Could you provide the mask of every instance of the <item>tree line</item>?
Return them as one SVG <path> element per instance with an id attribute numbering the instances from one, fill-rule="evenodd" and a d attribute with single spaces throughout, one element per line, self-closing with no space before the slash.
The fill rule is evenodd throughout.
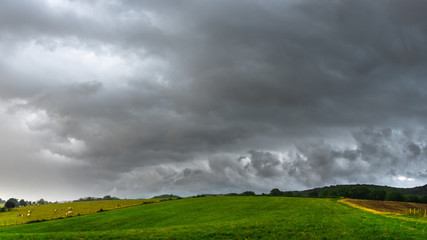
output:
<path id="1" fill-rule="evenodd" d="M 427 203 L 427 195 L 420 196 L 412 195 L 404 195 L 397 191 L 388 190 L 384 189 L 373 188 L 369 188 L 365 186 L 342 186 L 334 189 L 318 191 L 314 190 L 310 191 L 305 191 L 303 195 L 301 192 L 295 192 L 289 191 L 283 192 L 276 188 L 272 189 L 268 196 L 275 196 L 298 197 L 310 197 L 333 198 L 337 198 L 342 197 L 347 198 L 360 199 L 373 200 L 410 202 L 419 203 Z"/>
<path id="2" fill-rule="evenodd" d="M 78 202 L 89 201 L 93 201 L 110 200 L 119 200 L 121 199 L 117 197 L 113 197 L 109 195 L 107 195 L 101 198 L 91 197 L 78 198 L 80 199 L 77 200 L 72 201 L 74 202 Z"/>
<path id="3" fill-rule="evenodd" d="M 334 186 L 317 189 L 301 191 L 282 191 L 277 188 L 272 189 L 269 193 L 256 194 L 254 191 L 247 191 L 240 193 L 216 194 L 201 194 L 192 197 L 222 196 L 271 196 L 294 197 L 303 197 L 326 198 L 342 198 L 363 199 L 370 200 L 393 201 L 423 203 L 427 203 L 427 195 L 421 195 L 403 194 L 399 191 L 394 190 L 388 187 L 384 187 L 372 185 L 374 187 L 369 187 L 365 185 L 337 185 L 339 186 Z"/>
<path id="4" fill-rule="evenodd" d="M 29 206 L 34 205 L 43 205 L 55 203 L 59 203 L 57 202 L 50 202 L 43 199 L 43 198 L 37 201 L 27 201 L 23 199 L 19 200 L 15 198 L 11 198 L 6 201 L 0 198 L 0 204 L 4 204 L 4 206 L 0 208 L 0 212 L 4 212 L 14 208 Z M 107 195 L 101 198 L 91 197 L 80 198 L 80 199 L 74 201 L 74 202 L 89 201 L 110 200 L 118 200 L 121 198 L 113 197 L 109 196 L 111 195 Z"/>
<path id="5" fill-rule="evenodd" d="M 0 207 L 0 212 L 4 212 L 11 209 L 12 208 L 23 207 L 33 205 L 43 205 L 52 203 L 43 199 L 41 199 L 37 201 L 27 201 L 23 199 L 19 200 L 15 198 L 11 198 L 6 201 L 0 199 L 0 203 L 4 204 L 4 205 L 1 209 Z"/>

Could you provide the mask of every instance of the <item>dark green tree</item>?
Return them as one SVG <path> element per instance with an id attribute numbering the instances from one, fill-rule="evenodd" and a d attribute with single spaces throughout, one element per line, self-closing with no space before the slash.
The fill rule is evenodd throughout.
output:
<path id="1" fill-rule="evenodd" d="M 270 195 L 271 196 L 282 196 L 283 194 L 284 193 L 277 188 L 275 188 L 271 190 Z"/>
<path id="2" fill-rule="evenodd" d="M 285 192 L 282 192 L 282 195 L 286 197 L 293 197 L 294 193 L 293 195 L 293 192 L 289 191 Z"/>
<path id="3" fill-rule="evenodd" d="M 406 201 L 408 202 L 412 202 L 416 203 L 420 202 L 420 198 L 417 196 L 414 195 L 410 195 L 406 197 Z"/>
<path id="4" fill-rule="evenodd" d="M 316 191 L 311 191 L 308 193 L 308 197 L 314 197 L 314 198 L 319 196 L 318 192 Z"/>
<path id="5" fill-rule="evenodd" d="M 246 191 L 240 194 L 242 196 L 256 196 L 256 194 L 252 191 Z"/>
<path id="6" fill-rule="evenodd" d="M 392 191 L 388 191 L 386 194 L 385 200 L 388 201 L 404 201 L 404 199 L 403 195 L 399 192 Z"/>
<path id="7" fill-rule="evenodd" d="M 327 190 L 325 190 L 321 192 L 319 196 L 323 198 L 328 197 L 328 195 L 329 191 Z"/>
<path id="8" fill-rule="evenodd" d="M 5 206 L 6 208 L 11 209 L 9 208 L 14 208 L 19 207 L 19 203 L 17 199 L 13 198 L 10 198 L 10 199 L 6 201 Z"/>
<path id="9" fill-rule="evenodd" d="M 328 193 L 328 197 L 332 197 L 333 198 L 341 196 L 340 195 L 338 191 L 334 189 L 334 190 L 329 191 Z"/>
<path id="10" fill-rule="evenodd" d="M 37 201 L 37 204 L 44 205 L 48 203 L 43 199 L 41 199 Z"/>
<path id="11" fill-rule="evenodd" d="M 352 187 L 349 191 L 350 195 L 349 197 L 357 199 L 368 199 L 371 192 L 369 188 L 362 186 L 355 186 L 357 187 Z"/>
<path id="12" fill-rule="evenodd" d="M 382 189 L 371 189 L 371 193 L 370 191 L 369 198 L 367 199 L 374 200 L 385 200 L 386 194 L 387 193 L 386 190 Z"/>
<path id="13" fill-rule="evenodd" d="M 27 202 L 23 199 L 22 198 L 19 202 L 19 206 L 24 206 L 22 207 L 27 206 Z"/>

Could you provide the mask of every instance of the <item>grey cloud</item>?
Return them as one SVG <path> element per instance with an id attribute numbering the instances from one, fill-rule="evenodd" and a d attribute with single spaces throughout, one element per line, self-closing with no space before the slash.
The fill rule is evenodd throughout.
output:
<path id="1" fill-rule="evenodd" d="M 21 120 L 38 143 L 36 147 L 87 165 L 86 175 L 100 180 L 108 188 L 125 191 L 127 183 L 140 178 L 149 181 L 142 173 L 153 176 L 153 180 L 144 191 L 153 191 L 168 184 L 181 186 L 182 191 L 193 181 L 204 183 L 214 189 L 238 189 L 238 185 L 262 191 L 274 181 L 292 182 L 296 187 L 347 182 L 379 182 L 391 176 L 406 175 L 401 169 L 414 173 L 416 164 L 422 165 L 426 155 L 425 132 L 427 86 L 425 64 L 427 59 L 425 2 L 419 1 L 363 1 L 351 2 L 285 1 L 275 2 L 249 1 L 93 1 L 63 1 L 65 7 L 49 7 L 47 3 L 28 0 L 20 3 L 0 1 L 0 50 L 5 53 L 0 59 L 0 98 L 3 103 L 16 102 L 6 114 Z M 206 164 L 192 168 L 193 162 Z M 246 157 L 237 160 L 243 152 Z"/>
<path id="2" fill-rule="evenodd" d="M 425 171 L 418 171 L 427 167 L 424 158 L 416 158 L 401 141 L 408 142 L 412 141 L 417 137 L 405 135 L 400 129 L 382 129 L 370 127 L 365 127 L 354 132 L 355 147 L 351 148 L 343 148 L 322 142 L 309 142 L 296 146 L 294 150 L 281 153 L 280 157 L 278 153 L 251 150 L 247 152 L 247 156 L 233 156 L 217 155 L 208 160 L 208 165 L 199 165 L 183 167 L 176 166 L 161 172 L 157 171 L 161 176 L 161 183 L 156 184 L 164 187 L 163 191 L 171 191 L 185 188 L 192 189 L 191 193 L 204 192 L 222 192 L 217 189 L 226 189 L 230 191 L 243 190 L 250 187 L 260 192 L 268 192 L 271 188 L 276 187 L 287 190 L 301 189 L 333 184 L 358 183 L 382 184 L 399 181 L 398 178 L 413 178 L 421 183 L 426 176 Z M 419 132 L 420 136 L 426 134 L 425 130 Z M 419 145 L 425 145 L 425 142 L 418 142 Z M 365 145 L 372 145 L 372 148 L 366 148 Z M 205 162 L 202 159 L 199 163 Z"/>
<path id="3" fill-rule="evenodd" d="M 279 172 L 277 168 L 281 163 L 281 162 L 276 155 L 275 157 L 272 153 L 266 152 L 259 152 L 251 150 L 250 152 L 249 150 L 251 165 L 255 170 L 256 168 L 257 175 L 261 176 L 262 177 L 267 177 L 274 176 L 279 174 Z"/>
<path id="4" fill-rule="evenodd" d="M 84 83 L 74 84 L 69 90 L 68 88 L 68 93 L 77 97 L 82 96 L 86 96 L 90 95 L 95 94 L 102 88 L 102 83 L 98 82 L 86 82 L 88 83 Z"/>
<path id="5" fill-rule="evenodd" d="M 381 129 L 370 127 L 366 127 L 352 133 L 356 144 L 354 148 L 339 150 L 339 147 L 329 145 L 323 142 L 317 143 L 311 143 L 297 147 L 296 157 L 285 168 L 288 174 L 297 178 L 308 186 L 318 186 L 325 182 L 333 184 L 341 182 L 357 183 L 358 182 L 370 183 L 371 182 L 382 183 L 384 177 L 388 177 L 407 176 L 408 172 L 414 171 L 425 166 L 425 158 L 420 156 L 421 152 L 420 146 L 425 146 L 425 140 L 417 143 L 412 142 L 417 136 L 407 136 L 401 130 L 395 129 Z M 418 134 L 422 136 L 426 134 L 425 130 L 420 130 Z M 406 142 L 410 142 L 409 146 Z"/>
<path id="6" fill-rule="evenodd" d="M 422 170 L 424 171 L 420 171 L 418 172 L 418 176 L 423 178 L 427 178 L 427 169 Z"/>

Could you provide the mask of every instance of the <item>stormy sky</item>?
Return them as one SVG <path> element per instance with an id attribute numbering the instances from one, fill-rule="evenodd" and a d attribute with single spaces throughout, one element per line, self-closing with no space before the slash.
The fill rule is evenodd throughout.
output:
<path id="1" fill-rule="evenodd" d="M 16 1 L 0 0 L 0 198 L 12 197 L 28 199 L 71 200 L 81 197 L 110 195 L 129 198 L 142 198 L 164 193 L 171 193 L 185 196 L 203 193 L 221 193 L 246 191 L 267 192 L 276 187 L 282 190 L 298 190 L 334 184 L 363 183 L 405 187 L 427 184 L 427 2 L 390 0 L 325 1 L 305 0 L 202 0 L 198 1 L 118 0 L 24 0 Z"/>

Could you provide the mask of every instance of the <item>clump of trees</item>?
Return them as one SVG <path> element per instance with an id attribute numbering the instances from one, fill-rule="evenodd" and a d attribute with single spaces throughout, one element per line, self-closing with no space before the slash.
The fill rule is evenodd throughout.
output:
<path id="1" fill-rule="evenodd" d="M 43 199 L 41 199 L 37 201 L 27 201 L 23 199 L 19 200 L 15 198 L 11 198 L 6 201 L 0 199 L 0 203 L 4 204 L 4 205 L 1 209 L 0 207 L 0 212 L 3 212 L 8 211 L 13 208 L 23 207 L 31 205 L 41 205 L 50 204 L 51 202 L 46 201 Z"/>
<path id="2" fill-rule="evenodd" d="M 156 199 L 171 198 L 181 198 L 181 197 L 176 195 L 170 194 L 162 194 L 164 195 L 160 195 L 152 197 L 152 199 Z"/>
<path id="3" fill-rule="evenodd" d="M 120 200 L 120 198 L 114 197 L 109 196 L 111 195 L 107 195 L 101 198 L 91 197 L 78 198 L 80 199 L 77 200 L 72 201 L 74 202 L 78 202 L 89 201 L 93 201 L 110 200 Z"/>
<path id="4" fill-rule="evenodd" d="M 241 193 L 230 193 L 224 195 L 226 196 L 258 196 L 254 193 L 256 192 L 250 191 L 245 191 Z"/>
<path id="5" fill-rule="evenodd" d="M 5 208 L 9 209 L 19 207 L 19 203 L 17 199 L 13 198 L 9 198 L 11 199 L 7 200 L 4 206 Z"/>
<path id="6" fill-rule="evenodd" d="M 243 192 L 239 195 L 242 196 L 256 196 L 256 194 L 252 191 L 246 191 L 244 192 Z"/>
<path id="7" fill-rule="evenodd" d="M 292 197 L 301 197 L 302 195 L 302 194 L 298 192 L 288 191 L 282 191 L 277 188 L 275 188 L 271 190 L 269 194 L 264 194 L 264 196 L 275 196 Z M 314 192 L 309 194 L 310 195 L 313 197 L 317 197 L 318 195 L 316 191 L 312 191 Z"/>

